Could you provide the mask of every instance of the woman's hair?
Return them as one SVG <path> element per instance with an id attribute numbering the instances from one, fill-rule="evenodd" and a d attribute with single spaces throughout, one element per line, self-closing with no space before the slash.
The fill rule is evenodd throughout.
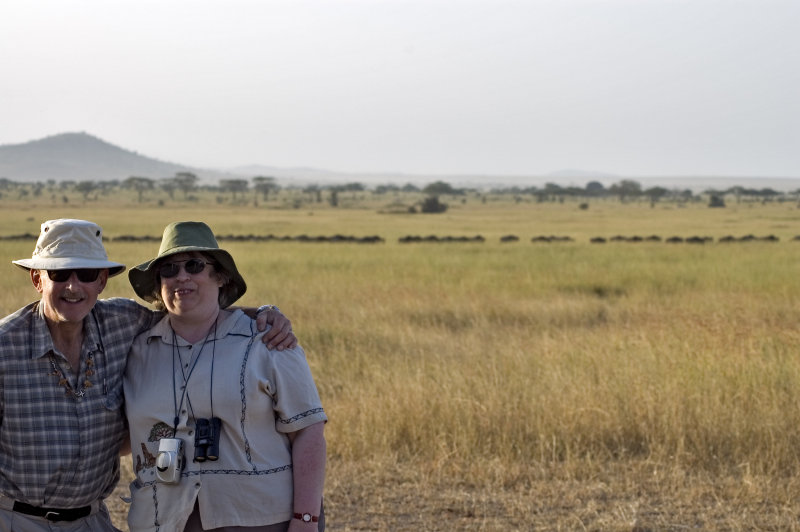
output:
<path id="1" fill-rule="evenodd" d="M 216 261 L 211 254 L 203 252 L 199 252 L 203 259 L 213 266 L 214 272 L 210 275 L 221 283 L 218 301 L 223 300 L 223 297 L 231 287 L 229 286 L 232 280 L 231 274 L 227 270 L 221 269 L 220 263 Z M 166 307 L 161 296 L 161 280 L 158 271 L 160 264 L 168 261 L 169 257 L 166 257 L 153 265 L 152 269 L 155 280 L 154 289 L 152 295 L 154 299 L 152 303 L 156 310 L 165 311 Z"/>

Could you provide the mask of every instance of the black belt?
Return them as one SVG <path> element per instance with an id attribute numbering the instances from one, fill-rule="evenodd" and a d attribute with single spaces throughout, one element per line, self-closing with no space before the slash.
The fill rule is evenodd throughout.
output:
<path id="1" fill-rule="evenodd" d="M 41 517 L 53 522 L 60 521 L 73 521 L 90 515 L 92 507 L 88 506 L 78 508 L 64 509 L 37 507 L 21 502 L 15 501 L 13 507 L 13 511 L 29 515 Z"/>

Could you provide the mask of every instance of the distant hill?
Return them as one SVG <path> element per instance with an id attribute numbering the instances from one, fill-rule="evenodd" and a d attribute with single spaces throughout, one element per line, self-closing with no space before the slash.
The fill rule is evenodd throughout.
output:
<path id="1" fill-rule="evenodd" d="M 0 177 L 19 182 L 45 182 L 49 180 L 98 181 L 121 180 L 134 176 L 156 179 L 172 177 L 179 172 L 193 172 L 202 182 L 215 183 L 222 179 L 240 178 L 249 179 L 258 175 L 275 177 L 282 184 L 300 186 L 311 184 L 327 185 L 358 182 L 370 186 L 381 184 L 407 184 L 423 185 L 442 180 L 454 186 L 483 189 L 516 186 L 521 188 L 545 186 L 549 182 L 564 186 L 584 187 L 589 181 L 599 181 L 607 186 L 624 179 L 636 180 L 645 188 L 660 186 L 667 188 L 690 189 L 698 193 L 710 188 L 722 190 L 735 186 L 758 189 L 771 188 L 780 191 L 795 191 L 800 189 L 800 178 L 688 176 L 626 176 L 577 169 L 561 170 L 542 175 L 454 175 L 408 174 L 393 172 L 349 173 L 302 167 L 282 168 L 257 164 L 227 169 L 207 169 L 158 160 L 117 146 L 89 134 L 81 132 L 59 134 L 21 144 L 0 145 Z"/>
<path id="2" fill-rule="evenodd" d="M 405 176 L 398 174 L 347 174 L 309 168 L 282 168 L 260 165 L 241 166 L 233 169 L 208 169 L 162 161 L 127 150 L 84 132 L 59 134 L 20 144 L 0 145 L 0 177 L 19 182 L 30 182 L 54 180 L 93 181 L 123 180 L 132 176 L 160 179 L 174 176 L 177 172 L 192 172 L 203 181 L 215 182 L 221 179 L 246 178 L 262 175 L 275 177 L 280 181 L 296 184 L 321 183 L 374 182 L 388 183 L 403 178 L 406 182 L 423 180 L 423 176 Z M 425 182 L 436 180 L 432 178 Z"/>
<path id="3" fill-rule="evenodd" d="M 105 181 L 117 179 L 123 180 L 131 176 L 137 176 L 155 179 L 174 176 L 175 173 L 184 171 L 196 173 L 200 178 L 203 171 L 183 165 L 166 162 L 140 155 L 135 152 L 123 149 L 86 133 L 64 133 L 21 144 L 0 146 L 0 177 L 22 182 L 45 181 L 52 179 L 57 181 L 70 180 L 80 181 L 87 180 Z"/>

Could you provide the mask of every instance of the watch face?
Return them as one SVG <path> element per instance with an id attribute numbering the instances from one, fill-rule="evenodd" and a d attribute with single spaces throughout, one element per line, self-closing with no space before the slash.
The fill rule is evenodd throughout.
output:
<path id="1" fill-rule="evenodd" d="M 307 513 L 304 513 L 302 516 L 302 520 L 305 522 L 311 522 L 312 518 L 311 514 Z"/>

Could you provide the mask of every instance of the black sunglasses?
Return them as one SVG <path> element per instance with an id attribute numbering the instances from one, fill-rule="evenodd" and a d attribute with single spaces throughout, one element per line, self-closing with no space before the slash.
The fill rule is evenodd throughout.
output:
<path id="1" fill-rule="evenodd" d="M 61 269 L 57 270 L 47 270 L 47 274 L 51 281 L 58 282 L 65 282 L 69 280 L 73 272 L 74 272 L 80 282 L 87 283 L 96 281 L 100 273 L 101 269 Z"/>
<path id="2" fill-rule="evenodd" d="M 202 272 L 208 264 L 214 265 L 214 263 L 204 261 L 203 259 L 193 258 L 183 261 L 179 261 L 164 263 L 158 266 L 157 271 L 161 278 L 171 278 L 177 276 L 180 271 L 181 263 L 185 270 L 188 274 L 197 274 Z"/>

